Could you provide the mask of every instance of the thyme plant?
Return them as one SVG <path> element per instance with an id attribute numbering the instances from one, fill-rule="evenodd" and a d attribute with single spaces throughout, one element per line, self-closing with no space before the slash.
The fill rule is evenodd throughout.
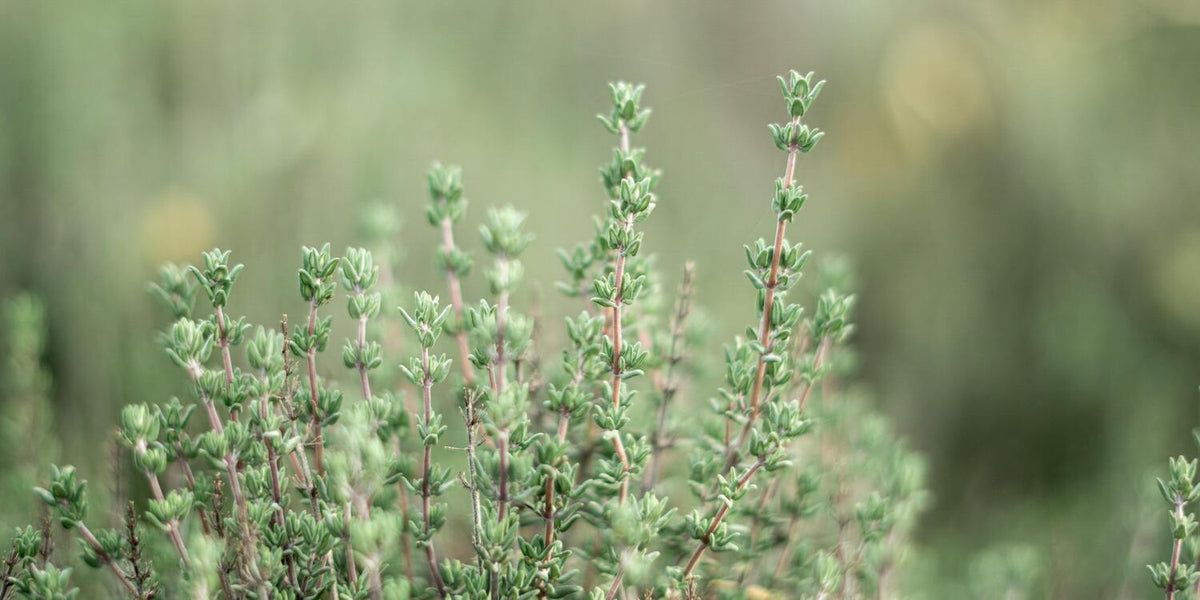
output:
<path id="1" fill-rule="evenodd" d="M 487 211 L 476 242 L 460 228 L 468 208 L 460 168 L 435 164 L 428 177 L 427 218 L 445 286 L 399 299 L 394 274 L 399 251 L 393 226 L 376 226 L 361 246 L 335 256 L 329 244 L 302 248 L 297 275 L 301 318 L 254 325 L 235 315 L 243 268 L 228 250 L 206 252 L 197 266 L 165 266 L 152 290 L 168 311 L 162 346 L 191 394 L 154 403 L 139 399 L 121 412 L 118 440 L 151 494 L 120 525 L 90 511 L 88 483 L 72 466 L 54 467 L 36 492 L 57 524 L 75 534 L 85 565 L 109 571 L 121 594 L 131 598 L 316 599 L 782 598 L 893 597 L 911 529 L 924 502 L 922 462 L 897 440 L 852 377 L 850 338 L 854 299 L 845 269 L 831 262 L 814 290 L 798 286 L 812 254 L 786 235 L 809 197 L 798 182 L 801 161 L 825 135 L 806 121 L 825 83 L 793 71 L 780 79 L 787 119 L 769 130 L 785 164 L 770 200 L 772 235 L 745 245 L 749 326 L 725 348 L 723 387 L 706 392 L 696 356 L 705 351 L 695 289 L 698 268 L 688 263 L 677 286 L 665 285 L 646 252 L 654 246 L 642 226 L 658 206 L 660 175 L 634 141 L 650 119 L 642 85 L 611 84 L 609 109 L 598 118 L 615 143 L 599 174 L 605 201 L 588 238 L 559 254 L 566 276 L 558 285 L 570 317 L 544 330 L 563 333 L 557 347 L 545 340 L 526 291 L 523 255 L 534 248 L 524 213 L 510 206 Z M 45 600 L 76 597 L 65 555 L 46 552 L 52 539 L 45 527 L 18 530 L 5 560 L 0 600 L 14 595 Z M 349 322 L 340 368 L 327 357 L 340 288 Z M 1169 490 L 1181 501 L 1194 501 L 1193 464 Z M 467 297 L 465 281 L 482 274 L 485 297 Z M 1192 582 L 1190 569 L 1165 573 L 1171 582 Z M 695 411 L 708 397 L 711 414 Z"/>
<path id="2" fill-rule="evenodd" d="M 1200 483 L 1197 479 L 1197 470 L 1200 460 L 1194 458 L 1190 460 L 1181 455 L 1168 460 L 1168 478 L 1157 480 L 1158 488 L 1166 505 L 1166 514 L 1171 543 L 1168 561 L 1148 565 L 1153 584 L 1163 591 L 1167 600 L 1179 598 L 1191 598 L 1200 593 L 1200 538 L 1197 534 L 1197 521 L 1193 509 L 1200 497 Z M 1192 432 L 1196 442 L 1200 447 L 1200 428 Z"/>

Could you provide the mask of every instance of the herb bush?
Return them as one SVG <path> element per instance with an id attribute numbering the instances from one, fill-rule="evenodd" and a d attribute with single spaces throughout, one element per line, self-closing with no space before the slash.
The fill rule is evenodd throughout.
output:
<path id="1" fill-rule="evenodd" d="M 467 209 L 459 168 L 436 166 L 429 173 L 428 240 L 437 240 L 445 287 L 402 298 L 392 273 L 399 243 L 385 226 L 370 244 L 335 257 L 328 245 L 303 248 L 298 280 L 304 315 L 256 326 L 231 313 L 243 268 L 228 251 L 212 250 L 194 267 L 165 266 L 152 289 L 174 318 L 161 337 L 166 355 L 193 392 L 191 398 L 127 405 L 121 413 L 118 441 L 152 496 L 143 504 L 129 503 L 119 524 L 88 512 L 89 487 L 72 466 L 55 467 L 35 491 L 47 508 L 41 525 L 19 529 L 3 559 L 0 598 L 62 599 L 79 596 L 71 581 L 70 548 L 52 548 L 52 525 L 71 531 L 84 564 L 110 572 L 112 597 L 226 599 L 824 598 L 895 597 L 914 521 L 924 503 L 922 461 L 900 444 L 860 389 L 847 385 L 854 363 L 848 341 L 854 300 L 844 265 L 829 260 L 808 314 L 789 299 L 811 254 L 785 235 L 808 199 L 795 177 L 798 160 L 816 147 L 824 133 L 804 122 L 825 82 L 793 72 L 779 79 L 789 118 L 769 131 L 786 159 L 769 204 L 775 218 L 773 236 L 746 244 L 747 301 L 756 317 L 724 350 L 724 386 L 712 393 L 694 385 L 705 345 L 693 306 L 694 266 L 686 265 L 679 286 L 662 286 L 643 250 L 642 223 L 654 213 L 659 175 L 632 140 L 649 119 L 641 85 L 611 84 L 611 111 L 598 118 L 617 143 L 600 176 L 608 202 L 591 238 L 559 253 L 566 274 L 557 286 L 572 312 L 556 345 L 538 335 L 540 326 L 522 295 L 522 256 L 532 244 L 521 212 L 511 207 L 490 210 L 481 229 L 482 255 L 468 251 L 457 228 Z M 36 364 L 40 307 L 26 298 L 12 307 L 13 364 L 31 397 L 43 397 L 48 384 Z M 334 314 L 344 310 L 354 327 L 337 360 L 329 351 Z M 461 282 L 482 270 L 489 297 L 464 299 Z M 31 485 L 37 476 L 15 469 L 3 475 Z M 464 447 L 447 447 L 448 437 L 465 440 Z"/>

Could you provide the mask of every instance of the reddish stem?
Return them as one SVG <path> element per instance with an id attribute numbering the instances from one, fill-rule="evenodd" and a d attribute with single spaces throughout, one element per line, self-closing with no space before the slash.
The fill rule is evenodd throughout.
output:
<path id="1" fill-rule="evenodd" d="M 118 566 L 112 557 L 104 552 L 98 541 L 85 524 L 78 520 L 75 525 L 84 539 L 100 559 L 103 562 L 110 568 L 130 594 L 139 599 L 140 595 L 137 589 L 125 574 Z"/>
<path id="2" fill-rule="evenodd" d="M 431 465 L 431 446 L 425 445 L 423 454 L 421 491 L 422 497 L 423 521 L 427 540 L 425 544 L 425 552 L 432 579 L 441 597 L 446 597 L 446 590 L 437 565 L 436 556 L 432 538 L 431 523 L 431 499 L 432 493 L 430 485 Z M 432 418 L 432 380 L 430 372 L 430 353 L 428 347 L 422 347 L 422 367 L 424 371 L 424 378 L 422 383 L 425 422 L 429 423 Z"/>
<path id="3" fill-rule="evenodd" d="M 502 291 L 498 296 L 496 315 L 497 336 L 496 343 L 496 374 L 498 390 L 503 391 L 506 385 L 506 369 L 505 340 L 507 325 L 507 316 L 509 305 L 509 295 L 508 291 Z M 502 269 L 508 270 L 508 262 L 506 258 L 502 258 L 499 262 Z"/>
<path id="4" fill-rule="evenodd" d="M 777 223 L 773 245 L 772 259 L 765 290 L 764 302 L 758 338 L 759 343 L 765 350 L 758 356 L 755 377 L 750 396 L 749 414 L 742 435 L 734 446 L 728 449 L 727 466 L 736 461 L 736 455 L 758 418 L 766 368 L 765 356 L 771 350 L 768 346 L 771 330 L 771 315 L 779 279 L 779 268 L 786 231 L 787 221 L 780 219 Z M 788 152 L 783 183 L 785 190 L 793 185 L 795 167 L 799 150 L 798 146 L 791 146 Z M 799 125 L 799 116 L 793 119 L 793 125 Z"/>
<path id="5" fill-rule="evenodd" d="M 729 511 L 730 503 L 724 503 L 714 517 L 713 521 L 699 545 L 690 558 L 681 577 L 685 580 L 691 573 L 711 542 L 711 538 Z M 760 458 L 739 478 L 736 489 L 740 491 L 745 487 L 756 472 L 763 467 L 765 463 L 764 459 Z"/>
<path id="6" fill-rule="evenodd" d="M 474 383 L 475 374 L 471 366 L 467 335 L 462 326 L 464 307 L 460 280 L 455 270 L 447 269 L 446 274 L 452 308 L 457 326 L 454 335 L 459 354 L 465 384 L 469 389 Z M 443 250 L 449 253 L 455 248 L 451 219 L 447 217 L 441 221 L 442 243 Z"/>
<path id="7" fill-rule="evenodd" d="M 622 375 L 620 360 L 622 352 L 622 325 L 623 283 L 626 259 L 623 249 L 617 254 L 615 274 L 616 288 L 615 304 L 613 311 L 612 336 L 613 343 L 612 378 L 612 404 L 615 410 L 620 407 Z M 613 437 L 614 448 L 621 462 L 623 474 L 618 496 L 618 503 L 623 504 L 628 494 L 628 478 L 629 464 L 627 454 L 618 430 Z"/>
<path id="8" fill-rule="evenodd" d="M 554 479 L 552 477 L 547 480 L 545 488 L 544 516 L 546 520 L 544 538 L 547 548 L 553 543 L 554 539 L 556 511 L 553 506 L 554 498 Z M 560 444 L 565 440 L 569 425 L 569 412 L 565 409 L 561 410 L 557 432 L 557 439 Z"/>
<path id="9" fill-rule="evenodd" d="M 369 401 L 372 397 L 371 388 L 369 380 L 367 366 L 362 360 L 366 347 L 366 339 L 367 317 L 368 316 L 364 315 L 359 318 L 357 334 L 357 343 L 359 355 L 359 360 L 356 366 L 360 377 L 360 381 L 363 397 L 365 401 Z"/>
<path id="10" fill-rule="evenodd" d="M 184 456 L 183 448 L 181 442 L 175 441 L 174 446 L 179 457 L 179 461 L 184 475 L 190 491 L 194 494 L 196 493 L 196 482 L 191 468 L 187 460 Z M 198 512 L 201 523 L 203 532 L 206 536 L 211 535 L 211 529 L 205 512 L 202 510 Z"/>
<path id="11" fill-rule="evenodd" d="M 316 348 L 312 347 L 306 352 L 307 371 L 310 390 L 310 405 L 312 413 L 312 427 L 314 443 L 314 462 L 318 476 L 324 476 L 323 461 L 323 433 L 320 421 L 322 417 L 319 413 L 319 395 L 317 382 L 316 361 Z M 310 304 L 310 308 L 307 325 L 307 332 L 309 336 L 314 335 L 317 321 L 317 303 L 314 299 Z"/>
<path id="12" fill-rule="evenodd" d="M 233 381 L 233 369 L 228 336 L 226 319 L 222 307 L 218 306 L 215 309 L 217 320 L 219 337 L 218 343 L 221 348 L 223 364 L 227 385 L 232 385 Z"/>
<path id="13" fill-rule="evenodd" d="M 1181 550 L 1183 542 L 1183 538 L 1176 538 L 1174 541 L 1170 565 L 1168 582 L 1166 590 L 1166 600 L 1174 600 L 1177 589 L 1174 584 L 1180 560 Z M 1184 508 L 1185 502 L 1181 499 L 1177 498 L 1175 502 L 1175 514 L 1177 519 L 1182 519 L 1184 515 Z"/>
<path id="14" fill-rule="evenodd" d="M 177 520 L 173 518 L 166 524 L 170 539 L 181 557 L 185 567 L 190 568 L 190 558 L 181 538 Z M 154 499 L 162 503 L 165 499 L 158 477 L 154 472 L 147 470 L 145 474 L 149 482 Z"/>

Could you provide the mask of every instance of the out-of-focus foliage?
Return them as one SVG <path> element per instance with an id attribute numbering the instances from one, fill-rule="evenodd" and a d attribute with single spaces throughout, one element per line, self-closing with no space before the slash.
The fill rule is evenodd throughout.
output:
<path id="1" fill-rule="evenodd" d="M 115 423 L 120 405 L 185 393 L 151 341 L 159 319 L 141 285 L 163 260 L 190 261 L 212 245 L 237 248 L 241 261 L 260 273 L 288 274 L 298 245 L 327 238 L 339 249 L 356 239 L 361 205 L 399 202 L 410 226 L 400 234 L 404 282 L 432 288 L 431 248 L 403 242 L 416 231 L 422 171 L 434 155 L 468 166 L 481 201 L 526 207 L 540 242 L 523 257 L 530 272 L 553 267 L 553 249 L 580 237 L 579 223 L 598 206 L 591 158 L 608 144 L 601 133 L 576 126 L 591 115 L 595 83 L 618 75 L 654 84 L 657 112 L 645 144 L 675 149 L 656 158 L 666 174 L 655 218 L 645 224 L 665 273 L 692 257 L 702 267 L 697 281 L 718 340 L 739 329 L 750 311 L 739 300 L 740 244 L 766 222 L 758 207 L 781 160 L 755 129 L 776 114 L 773 74 L 799 63 L 839 82 L 826 92 L 829 138 L 805 170 L 809 217 L 795 222 L 796 238 L 856 256 L 862 283 L 860 358 L 867 379 L 898 427 L 929 460 L 935 504 L 920 528 L 927 578 L 965 595 L 969 558 L 993 544 L 1021 542 L 1039 550 L 1052 597 L 1141 597 L 1150 583 L 1142 565 L 1160 558 L 1167 534 L 1134 485 L 1164 457 L 1189 451 L 1188 431 L 1198 420 L 1195 365 L 1200 364 L 1200 185 L 1196 66 L 1200 63 L 1200 11 L 1187 2 L 1131 1 L 794 3 L 541 5 L 245 3 L 132 2 L 84 5 L 20 0 L 0 5 L 0 245 L 0 296 L 30 288 L 46 301 L 56 426 L 70 457 L 90 456 L 89 474 L 106 474 L 98 423 Z M 306 310 L 280 279 L 245 282 L 240 310 L 255 322 L 273 322 L 276 307 Z"/>
<path id="2" fill-rule="evenodd" d="M 48 466 L 58 459 L 60 445 L 54 433 L 51 399 L 52 385 L 50 373 L 43 362 L 47 335 L 46 311 L 42 302 L 32 294 L 20 293 L 0 302 L 0 331 L 4 337 L 2 346 L 3 368 L 0 372 L 0 445 L 0 518 L 0 542 L 7 542 L 15 525 L 27 523 L 37 507 L 25 492 L 39 482 Z"/>

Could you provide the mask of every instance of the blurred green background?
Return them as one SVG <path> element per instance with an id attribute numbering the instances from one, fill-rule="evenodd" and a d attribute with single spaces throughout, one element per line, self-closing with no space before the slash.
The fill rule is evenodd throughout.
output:
<path id="1" fill-rule="evenodd" d="M 809 120 L 829 134 L 797 170 L 812 199 L 790 234 L 821 253 L 846 252 L 859 264 L 862 291 L 858 340 L 864 375 L 899 428 L 930 459 L 934 504 L 920 527 L 918 570 L 931 597 L 953 597 L 973 556 L 998 545 L 1027 542 L 1041 553 L 1046 597 L 1148 597 L 1144 564 L 1168 551 L 1149 475 L 1164 471 L 1167 454 L 1196 453 L 1188 431 L 1200 421 L 1200 167 L 1200 4 L 1178 0 L 1056 0 L 1013 2 L 480 3 L 0 2 L 0 297 L 31 289 L 47 302 L 56 428 L 67 456 L 100 486 L 109 479 L 101 449 L 123 403 L 160 401 L 182 386 L 153 337 L 166 318 L 144 290 L 160 261 L 198 261 L 200 251 L 219 244 L 248 266 L 232 307 L 260 323 L 303 308 L 294 283 L 300 245 L 331 241 L 337 250 L 355 241 L 362 206 L 395 201 L 403 208 L 404 281 L 411 286 L 442 286 L 432 261 L 433 232 L 423 223 L 424 171 L 435 158 L 464 166 L 474 225 L 486 206 L 511 203 L 528 210 L 537 241 L 527 254 L 529 271 L 542 273 L 544 298 L 560 273 L 552 251 L 584 237 L 603 197 L 595 172 L 612 142 L 592 116 L 606 107 L 606 80 L 645 81 L 654 116 L 639 141 L 664 171 L 659 209 L 647 225 L 647 244 L 671 282 L 685 258 L 699 262 L 699 297 L 713 318 L 713 354 L 752 316 L 740 244 L 771 233 L 769 196 L 782 165 L 764 124 L 783 118 L 774 76 L 791 68 L 816 71 L 830 82 Z"/>

